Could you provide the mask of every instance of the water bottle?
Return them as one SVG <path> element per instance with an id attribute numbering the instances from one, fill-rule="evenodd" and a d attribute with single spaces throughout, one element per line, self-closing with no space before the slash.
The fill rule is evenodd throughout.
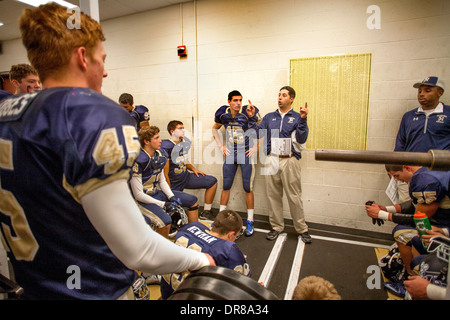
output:
<path id="1" fill-rule="evenodd" d="M 422 235 L 427 234 L 427 230 L 431 230 L 431 226 L 428 218 L 426 214 L 418 211 L 414 214 L 414 220 L 420 239 L 422 239 Z M 427 245 L 422 241 L 422 243 L 425 249 L 427 249 Z"/>

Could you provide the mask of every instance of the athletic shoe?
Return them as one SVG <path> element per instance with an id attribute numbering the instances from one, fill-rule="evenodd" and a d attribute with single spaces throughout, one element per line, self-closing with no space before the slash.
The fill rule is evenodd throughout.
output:
<path id="1" fill-rule="evenodd" d="M 312 239 L 308 232 L 303 232 L 305 233 L 300 233 L 299 237 L 304 243 L 309 244 L 312 242 Z"/>
<path id="2" fill-rule="evenodd" d="M 215 217 L 215 216 L 211 210 L 206 210 L 202 212 L 199 217 L 202 220 L 209 220 L 214 221 Z"/>
<path id="3" fill-rule="evenodd" d="M 266 238 L 267 240 L 271 240 L 271 241 L 276 239 L 279 235 L 282 232 L 278 231 L 277 231 L 273 229 L 267 234 Z"/>
<path id="4" fill-rule="evenodd" d="M 397 296 L 401 297 L 405 297 L 406 290 L 403 284 L 402 283 L 398 283 L 388 282 L 389 283 L 384 283 L 385 288 L 392 293 Z"/>
<path id="5" fill-rule="evenodd" d="M 245 235 L 248 237 L 253 235 L 254 231 L 254 222 L 250 220 L 247 220 L 247 229 Z"/>

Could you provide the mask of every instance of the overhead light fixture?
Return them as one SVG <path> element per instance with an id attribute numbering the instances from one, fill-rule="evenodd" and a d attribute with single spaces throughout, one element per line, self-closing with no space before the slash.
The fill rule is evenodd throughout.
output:
<path id="1" fill-rule="evenodd" d="M 50 2 L 54 2 L 59 4 L 68 8 L 73 8 L 78 7 L 78 6 L 63 0 L 15 0 L 35 7 L 46 4 Z"/>
<path id="2" fill-rule="evenodd" d="M 1 22 L 0 21 L 0 26 L 3 26 L 5 24 Z"/>

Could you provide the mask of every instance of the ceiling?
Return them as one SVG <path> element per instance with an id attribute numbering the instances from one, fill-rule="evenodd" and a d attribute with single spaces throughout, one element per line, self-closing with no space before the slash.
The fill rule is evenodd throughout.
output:
<path id="1" fill-rule="evenodd" d="M 98 0 L 100 21 L 145 11 L 164 7 L 179 3 L 193 1 L 191 0 Z M 18 20 L 23 9 L 32 7 L 26 4 L 12 0 L 0 0 L 0 22 L 4 23 L 4 25 L 0 27 L 0 41 L 15 39 L 20 38 L 20 32 L 18 26 Z M 79 6 L 79 0 L 66 0 L 66 1 Z"/>

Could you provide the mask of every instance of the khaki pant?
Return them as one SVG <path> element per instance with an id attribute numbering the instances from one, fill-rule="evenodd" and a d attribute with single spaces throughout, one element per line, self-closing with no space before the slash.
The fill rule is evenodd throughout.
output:
<path id="1" fill-rule="evenodd" d="M 308 231 L 308 227 L 305 221 L 303 207 L 301 181 L 301 168 L 300 161 L 294 157 L 288 158 L 279 158 L 276 156 L 268 156 L 271 170 L 267 170 L 265 178 L 266 182 L 266 190 L 270 205 L 269 220 L 272 228 L 280 232 L 284 230 L 284 222 L 282 201 L 283 197 L 283 189 L 287 198 L 291 215 L 295 229 L 298 233 L 302 233 Z"/>

